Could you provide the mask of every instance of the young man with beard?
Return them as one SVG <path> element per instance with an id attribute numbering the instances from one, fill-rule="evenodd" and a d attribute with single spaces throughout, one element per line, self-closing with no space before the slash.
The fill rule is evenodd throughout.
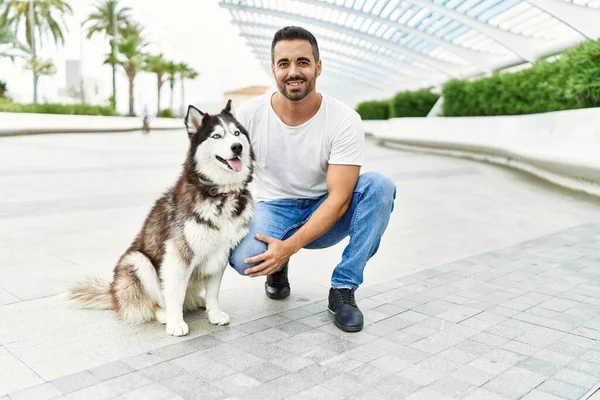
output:
<path id="1" fill-rule="evenodd" d="M 335 325 L 342 330 L 352 332 L 360 331 L 363 326 L 363 316 L 355 301 L 354 292 L 363 281 L 363 271 L 368 260 L 376 253 L 392 212 L 396 191 L 394 181 L 378 172 L 359 173 L 363 163 L 364 133 L 361 117 L 350 107 L 316 90 L 316 81 L 323 68 L 315 36 L 303 28 L 291 26 L 277 31 L 272 42 L 272 70 L 279 91 L 247 101 L 235 110 L 236 118 L 249 132 L 257 163 L 256 174 L 257 189 L 255 210 L 249 233 L 231 254 L 230 263 L 239 273 L 254 277 L 266 275 L 265 292 L 271 299 L 283 299 L 289 296 L 288 263 L 289 258 L 301 249 L 318 249 L 333 246 L 349 235 L 349 243 L 344 250 L 340 262 L 333 270 L 329 295 L 329 310 L 335 314 Z"/>

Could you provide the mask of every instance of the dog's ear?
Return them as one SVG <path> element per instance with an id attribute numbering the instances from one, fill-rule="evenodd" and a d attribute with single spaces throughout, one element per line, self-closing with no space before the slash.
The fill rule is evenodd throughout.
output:
<path id="1" fill-rule="evenodd" d="M 232 108 L 232 101 L 233 100 L 229 99 L 224 109 L 222 110 L 224 111 L 230 114 L 231 114 Z"/>
<path id="2" fill-rule="evenodd" d="M 189 105 L 186 117 L 185 118 L 185 123 L 187 131 L 189 136 L 193 135 L 201 129 L 203 119 L 207 115 L 192 105 Z"/>

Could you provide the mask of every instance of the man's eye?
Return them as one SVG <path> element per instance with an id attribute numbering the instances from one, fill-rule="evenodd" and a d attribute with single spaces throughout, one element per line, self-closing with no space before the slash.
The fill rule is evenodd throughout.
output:
<path id="1" fill-rule="evenodd" d="M 220 139 L 221 137 L 221 135 L 219 134 L 216 134 L 212 135 L 212 138 L 215 139 Z"/>

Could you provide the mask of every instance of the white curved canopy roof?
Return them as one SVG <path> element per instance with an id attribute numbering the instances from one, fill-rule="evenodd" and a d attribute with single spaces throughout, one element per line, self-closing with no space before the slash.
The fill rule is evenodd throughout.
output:
<path id="1" fill-rule="evenodd" d="M 600 38 L 600 0 L 221 0 L 220 5 L 230 11 L 233 21 L 258 59 L 270 73 L 270 48 L 273 35 L 279 28 L 288 25 L 299 25 L 311 31 L 317 38 L 323 63 L 323 71 L 318 86 L 333 95 L 351 102 L 388 97 L 399 91 L 439 85 L 451 78 L 470 78 L 558 54 L 583 40 Z"/>

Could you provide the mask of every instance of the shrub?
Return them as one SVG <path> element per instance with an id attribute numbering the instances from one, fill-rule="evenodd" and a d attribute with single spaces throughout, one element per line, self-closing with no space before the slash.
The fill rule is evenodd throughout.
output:
<path id="1" fill-rule="evenodd" d="M 34 104 L 25 104 L 15 103 L 5 100 L 0 102 L 0 112 L 31 113 L 56 114 L 81 115 L 95 115 L 112 116 L 119 115 L 109 106 L 104 106 L 92 105 L 83 103 L 79 104 L 58 104 L 54 103 Z"/>
<path id="2" fill-rule="evenodd" d="M 159 116 L 159 117 L 166 118 L 175 118 L 174 114 L 173 114 L 172 110 L 168 109 L 164 109 L 160 111 Z"/>
<path id="3" fill-rule="evenodd" d="M 4 97 L 7 90 L 7 86 L 6 82 L 0 80 L 0 99 Z"/>
<path id="4" fill-rule="evenodd" d="M 356 110 L 359 114 L 363 120 L 388 120 L 390 113 L 390 102 L 387 100 L 381 100 L 379 101 L 371 101 L 363 102 L 358 105 Z"/>
<path id="5" fill-rule="evenodd" d="M 483 116 L 528 114 L 600 106 L 600 45 L 600 41 L 588 41 L 563 53 L 560 59 L 555 61 L 538 61 L 527 69 L 512 73 L 496 73 L 490 77 L 472 81 L 451 80 L 443 86 L 443 115 L 448 116 Z"/>
<path id="6" fill-rule="evenodd" d="M 390 118 L 407 117 L 426 117 L 438 99 L 439 95 L 431 92 L 428 88 L 416 91 L 406 91 L 397 93 L 391 100 L 390 114 Z"/>

